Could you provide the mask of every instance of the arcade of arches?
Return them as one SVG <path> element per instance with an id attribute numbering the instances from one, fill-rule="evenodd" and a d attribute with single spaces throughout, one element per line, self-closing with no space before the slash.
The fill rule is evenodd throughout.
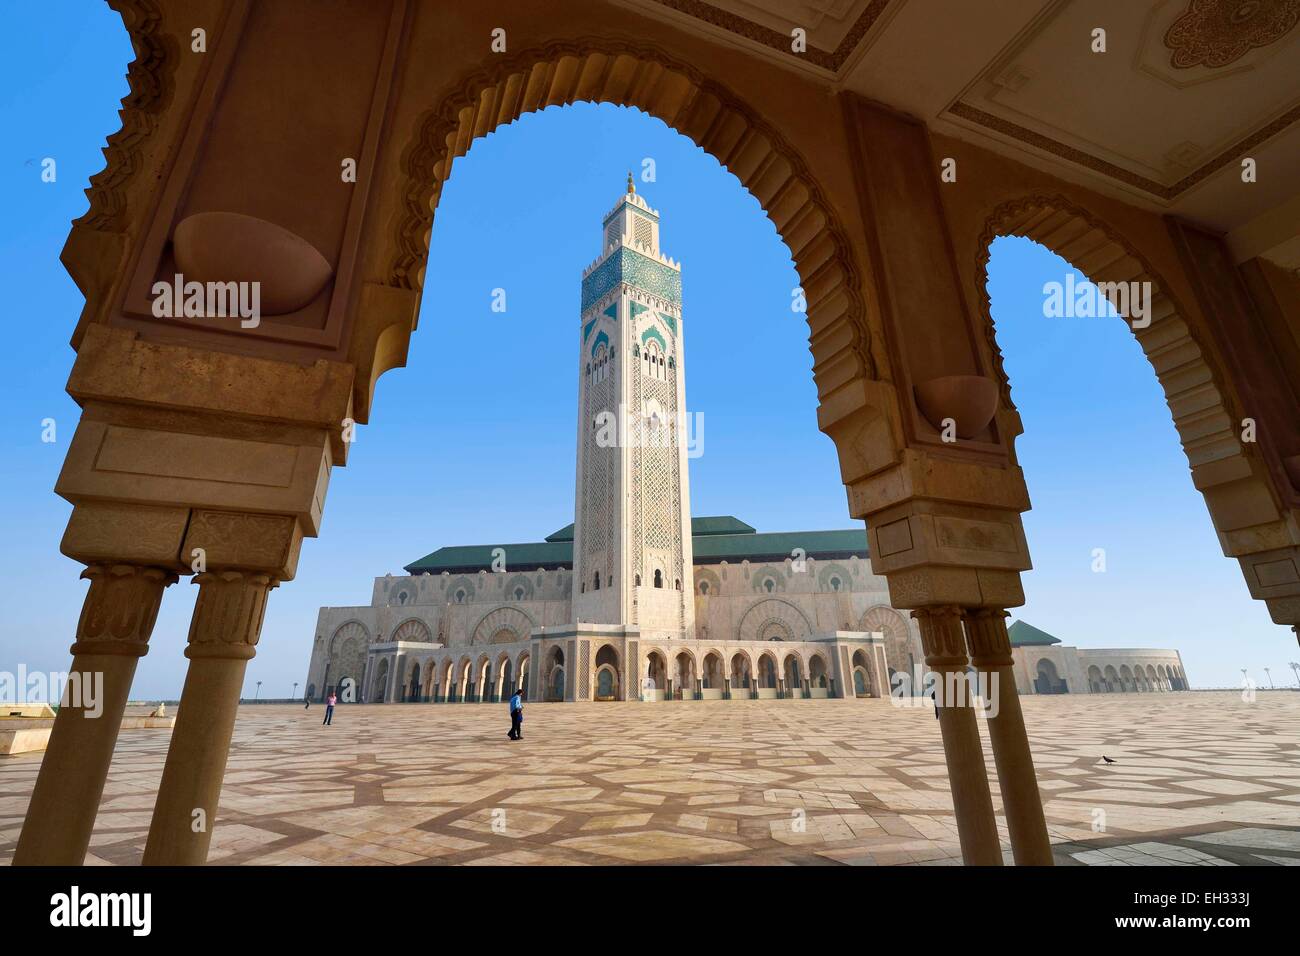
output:
<path id="1" fill-rule="evenodd" d="M 473 646 L 456 648 L 383 645 L 355 684 L 358 701 L 377 703 L 492 703 L 506 700 L 517 689 L 528 699 L 547 701 L 664 701 L 858 698 L 884 696 L 888 683 L 883 643 L 877 635 L 853 635 L 847 639 L 801 642 L 734 642 L 685 647 L 626 639 L 623 635 L 600 634 L 598 628 L 580 628 L 567 631 L 560 629 L 526 640 L 488 649 Z M 342 685 L 329 685 L 328 692 L 345 691 Z"/>
<path id="2" fill-rule="evenodd" d="M 1239 123 L 1205 135 L 1233 146 L 1189 172 L 1163 158 L 1125 155 L 1136 138 L 1172 145 L 1206 136 L 1173 125 L 1132 137 L 1124 124 L 1069 133 L 1081 147 L 1103 141 L 1104 159 L 1025 125 L 1044 124 L 1020 110 L 999 116 L 994 52 L 1015 38 L 1049 65 L 1056 31 L 1025 28 L 1022 10 L 941 0 L 947 32 L 991 38 L 986 66 L 928 49 L 901 1 L 853 3 L 814 29 L 808 55 L 791 54 L 786 33 L 746 22 L 729 0 L 696 3 L 688 14 L 653 0 L 457 3 L 348 0 L 310 8 L 289 0 L 114 0 L 138 53 L 105 169 L 91 179 L 89 211 L 73 225 L 61 259 L 87 300 L 71 339 L 77 354 L 67 388 L 83 410 L 55 490 L 73 505 L 61 551 L 85 565 L 89 588 L 72 649 L 72 670 L 103 673 L 105 716 L 89 721 L 76 706 L 59 710 L 13 861 L 79 865 L 85 858 L 123 707 L 166 588 L 185 575 L 199 588 L 186 654 L 189 669 L 150 825 L 145 864 L 203 863 L 212 833 L 191 828 L 196 809 L 214 819 L 246 664 L 255 652 L 267 599 L 293 578 L 303 538 L 318 535 L 331 471 L 347 463 L 351 423 L 368 421 L 378 376 L 404 363 L 420 304 L 429 233 L 442 187 L 474 140 L 525 112 L 582 100 L 638 106 L 716 156 L 759 201 L 792 253 L 805 295 L 820 427 L 836 444 L 851 517 L 867 521 L 872 569 L 888 580 L 891 606 L 912 611 L 929 668 L 951 674 L 973 667 L 1006 675 L 988 733 L 1015 861 L 1048 865 L 1051 853 L 1010 659 L 1005 610 L 1023 603 L 1020 573 L 1031 566 L 1020 517 L 1030 503 L 1013 442 L 1022 429 L 1001 368 L 982 278 L 991 239 L 1024 234 L 1059 252 L 1095 281 L 1144 283 L 1153 294 L 1149 325 L 1134 329 L 1158 376 L 1221 545 L 1279 625 L 1300 624 L 1300 299 L 1294 258 L 1298 176 L 1285 174 L 1294 128 L 1268 82 L 1288 57 L 1244 44 L 1232 94 L 1216 81 L 1214 58 L 1187 67 L 1158 45 L 1151 63 L 1115 53 L 1096 67 L 1153 82 L 1187 68 L 1197 82 L 1172 77 L 1161 89 L 1185 108 L 1164 110 L 1150 122 Z M 536 665 L 505 643 L 478 655 L 371 678 L 480 694 L 527 674 L 558 696 L 592 672 L 600 690 L 627 694 L 623 668 L 575 659 L 568 646 L 541 647 Z M 970 864 L 1003 862 L 975 712 L 954 704 L 938 711 L 963 856 Z M 654 684 L 805 682 L 823 662 L 809 652 L 683 661 L 667 647 L 653 657 Z M 262 321 L 155 315 L 150 290 L 179 273 L 199 282 L 261 282 Z M 1086 77 L 1035 86 L 1081 123 L 1069 97 L 1128 87 L 1118 75 L 1107 85 Z M 1141 122 L 1131 98 L 1085 112 Z M 1116 17 L 1179 16 L 1182 0 L 1153 13 L 1138 3 Z M 1261 175 L 1246 185 L 1238 169 L 1249 151 Z M 191 53 L 191 32 L 206 28 L 206 51 Z M 340 181 L 340 164 L 355 160 L 356 181 Z M 506 53 L 491 50 L 496 28 L 506 29 Z M 1131 36 L 1165 36 L 1135 20 Z M 201 547 L 207 567 L 194 574 L 190 556 Z"/>

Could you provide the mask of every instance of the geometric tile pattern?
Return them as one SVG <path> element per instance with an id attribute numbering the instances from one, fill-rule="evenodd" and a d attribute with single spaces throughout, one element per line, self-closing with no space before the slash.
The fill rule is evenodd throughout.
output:
<path id="1" fill-rule="evenodd" d="M 528 704 L 524 742 L 510 743 L 505 705 L 341 705 L 331 727 L 322 727 L 320 706 L 246 705 L 239 712 L 210 859 L 225 864 L 593 864 L 654 862 L 752 864 L 953 864 L 959 854 L 937 722 L 930 710 L 894 707 L 886 700 Z M 1300 693 L 1259 693 L 1251 704 L 1234 692 L 1022 697 L 1057 861 L 1063 865 L 1296 865 L 1300 857 Z M 170 732 L 140 729 L 121 734 L 87 863 L 136 864 L 140 859 Z M 0 758 L 0 861 L 10 860 L 41 755 Z M 990 776 L 1006 857 L 1009 852 L 990 758 Z"/>

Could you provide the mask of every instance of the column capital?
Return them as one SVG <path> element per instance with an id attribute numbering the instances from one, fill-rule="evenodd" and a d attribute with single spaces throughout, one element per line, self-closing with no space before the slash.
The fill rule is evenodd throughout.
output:
<path id="1" fill-rule="evenodd" d="M 956 605 L 935 605 L 912 610 L 912 617 L 917 620 L 921 634 L 922 645 L 927 665 L 937 670 L 964 669 L 968 660 L 962 630 L 962 608 Z"/>
<path id="2" fill-rule="evenodd" d="M 268 592 L 279 583 L 274 577 L 258 571 L 223 570 L 196 574 L 193 579 L 200 588 L 191 624 L 186 652 L 188 658 L 252 659 L 259 638 Z"/>
<path id="3" fill-rule="evenodd" d="M 989 607 L 966 608 L 964 614 L 967 638 L 973 664 L 979 669 L 1010 667 L 1013 663 L 1010 641 L 1006 623 L 1009 613 L 1005 609 Z"/>
<path id="4" fill-rule="evenodd" d="M 138 657 L 147 653 L 147 644 L 158 614 L 163 590 L 178 579 L 176 573 L 163 568 L 125 564 L 90 564 L 80 576 L 90 582 L 90 589 L 85 599 L 76 634 L 76 640 L 71 649 L 72 654 L 103 654 Z"/>

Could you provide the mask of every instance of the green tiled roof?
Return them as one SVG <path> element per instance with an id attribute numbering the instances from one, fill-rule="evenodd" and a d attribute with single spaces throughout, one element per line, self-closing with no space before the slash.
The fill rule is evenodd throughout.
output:
<path id="1" fill-rule="evenodd" d="M 505 543 L 498 544 L 443 547 L 404 568 L 409 573 L 472 573 L 480 570 L 493 571 L 493 550 L 503 548 L 505 565 L 508 570 L 534 570 L 538 568 L 572 567 L 572 541 L 559 542 Z"/>
<path id="2" fill-rule="evenodd" d="M 805 556 L 817 559 L 843 559 L 853 556 L 867 558 L 866 529 L 795 532 L 760 533 L 731 515 L 692 518 L 694 563 L 716 563 L 722 561 L 781 561 L 801 549 Z M 493 552 L 496 548 L 504 549 L 506 567 L 511 570 L 533 570 L 537 568 L 572 568 L 574 526 L 570 524 L 548 536 L 544 542 L 444 547 L 406 566 L 407 573 L 469 573 L 492 570 Z"/>
<path id="3" fill-rule="evenodd" d="M 1060 639 L 1041 630 L 1023 621 L 1018 620 L 1009 625 L 1008 632 L 1011 646 L 1043 646 L 1061 643 Z"/>
<path id="4" fill-rule="evenodd" d="M 692 536 L 697 537 L 702 535 L 755 534 L 757 530 L 733 516 L 692 517 Z M 545 542 L 573 542 L 575 525 L 571 523 L 544 538 Z"/>
<path id="5" fill-rule="evenodd" d="M 734 534 L 756 534 L 756 529 L 741 521 L 733 516 L 714 516 L 710 517 L 692 517 L 692 536 Z"/>
<path id="6" fill-rule="evenodd" d="M 736 534 L 713 534 L 692 536 L 695 563 L 714 563 L 724 560 L 777 561 L 792 557 L 798 549 L 802 549 L 804 556 L 819 559 L 847 558 L 855 555 L 863 558 L 867 557 L 867 540 L 865 528 L 846 530 Z"/>

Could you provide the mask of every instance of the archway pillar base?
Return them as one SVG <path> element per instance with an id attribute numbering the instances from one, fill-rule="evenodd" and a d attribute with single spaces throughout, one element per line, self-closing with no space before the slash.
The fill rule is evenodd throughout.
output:
<path id="1" fill-rule="evenodd" d="M 1053 866 L 1052 852 L 1019 697 L 1015 682 L 1010 642 L 1006 624 L 1007 611 L 998 608 L 966 608 L 963 617 L 972 664 L 980 673 L 989 698 L 986 703 L 987 722 L 1014 858 L 1017 865 Z"/>
<path id="2" fill-rule="evenodd" d="M 207 567 L 193 578 L 199 588 L 185 653 L 189 664 L 142 861 L 145 865 L 197 865 L 205 862 L 218 809 L 218 804 L 247 662 L 255 655 L 270 590 L 294 574 L 303 533 L 299 522 L 290 516 L 197 512 L 185 534 L 184 553 L 200 550 L 206 557 Z"/>
<path id="3" fill-rule="evenodd" d="M 81 576 L 91 581 L 76 633 L 68 691 L 55 719 L 13 859 L 14 865 L 83 865 L 138 661 L 145 653 L 160 606 L 163 590 L 178 579 L 174 572 L 163 568 L 118 563 L 90 565 Z M 89 694 L 72 686 L 73 674 L 77 682 L 94 694 L 95 705 L 88 709 Z"/>
<path id="4" fill-rule="evenodd" d="M 953 605 L 940 605 L 914 609 L 913 614 L 919 624 L 927 665 L 937 676 L 935 698 L 963 859 L 965 865 L 1001 865 L 1003 861 L 981 742 L 975 715 L 969 696 L 951 691 L 964 687 L 968 662 L 961 621 L 961 609 Z"/>

